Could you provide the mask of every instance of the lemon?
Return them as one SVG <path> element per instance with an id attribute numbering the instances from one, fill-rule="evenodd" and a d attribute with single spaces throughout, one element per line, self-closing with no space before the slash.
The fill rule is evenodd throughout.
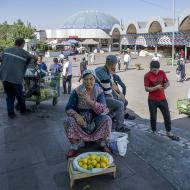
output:
<path id="1" fill-rule="evenodd" d="M 98 156 L 96 156 L 96 161 L 99 162 L 100 161 L 100 157 Z"/>
<path id="2" fill-rule="evenodd" d="M 98 162 L 95 166 L 96 168 L 100 168 L 100 164 Z"/>
<path id="3" fill-rule="evenodd" d="M 83 164 L 82 162 L 78 162 L 78 164 L 81 168 Z"/>
<path id="4" fill-rule="evenodd" d="M 95 160 L 96 158 L 96 154 L 91 154 L 90 157 L 91 160 Z"/>
<path id="5" fill-rule="evenodd" d="M 88 166 L 89 165 L 91 164 L 91 160 L 89 158 L 87 161 Z"/>
<path id="6" fill-rule="evenodd" d="M 97 162 L 96 160 L 92 160 L 91 162 L 92 166 L 94 166 L 98 163 Z"/>
<path id="7" fill-rule="evenodd" d="M 108 161 L 107 157 L 103 156 L 100 157 L 102 158 L 100 158 L 102 162 L 107 162 Z"/>
<path id="8" fill-rule="evenodd" d="M 87 169 L 87 165 L 85 163 L 84 165 L 83 163 L 82 168 Z"/>
<path id="9" fill-rule="evenodd" d="M 89 170 L 91 170 L 93 167 L 94 166 L 90 165 L 86 168 Z"/>
<path id="10" fill-rule="evenodd" d="M 106 166 L 106 164 L 104 163 L 100 163 L 101 168 L 105 168 Z"/>
<path id="11" fill-rule="evenodd" d="M 87 164 L 87 159 L 85 157 L 83 160 L 83 164 Z"/>

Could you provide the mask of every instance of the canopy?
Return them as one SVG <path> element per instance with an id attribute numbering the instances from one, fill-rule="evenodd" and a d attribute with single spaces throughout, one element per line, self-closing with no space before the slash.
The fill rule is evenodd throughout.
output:
<path id="1" fill-rule="evenodd" d="M 122 38 L 120 43 L 122 44 L 120 45 L 130 45 L 128 39 L 124 37 L 125 38 Z"/>
<path id="2" fill-rule="evenodd" d="M 161 45 L 172 45 L 172 39 L 170 39 L 170 37 L 165 35 L 163 36 L 160 38 L 159 37 L 158 44 Z"/>
<path id="3" fill-rule="evenodd" d="M 69 39 L 67 42 L 74 44 L 78 44 L 80 42 L 74 39 Z"/>
<path id="4" fill-rule="evenodd" d="M 57 38 L 56 40 L 53 40 L 47 43 L 50 45 L 54 45 L 58 43 L 58 42 Z"/>
<path id="5" fill-rule="evenodd" d="M 92 39 L 87 39 L 82 42 L 80 43 L 83 45 L 95 45 L 99 44 L 99 43 Z"/>
<path id="6" fill-rule="evenodd" d="M 145 47 L 147 47 L 147 43 L 145 37 L 143 36 L 138 36 L 135 43 L 137 45 L 141 45 Z"/>

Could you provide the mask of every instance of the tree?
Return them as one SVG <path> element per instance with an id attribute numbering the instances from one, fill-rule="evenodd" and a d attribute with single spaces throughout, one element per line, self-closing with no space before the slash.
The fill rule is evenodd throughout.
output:
<path id="1" fill-rule="evenodd" d="M 34 38 L 34 36 L 35 28 L 31 26 L 31 24 L 29 22 L 26 24 L 19 19 L 17 21 L 12 24 L 14 25 L 10 25 L 6 22 L 0 24 L 0 46 L 7 47 L 13 46 L 14 42 L 16 38 L 21 37 L 25 39 L 30 39 Z"/>

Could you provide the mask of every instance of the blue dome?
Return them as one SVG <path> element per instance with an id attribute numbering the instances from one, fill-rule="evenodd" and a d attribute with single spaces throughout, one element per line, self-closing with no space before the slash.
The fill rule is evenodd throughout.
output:
<path id="1" fill-rule="evenodd" d="M 82 11 L 77 13 L 76 13 L 69 17 L 63 21 L 63 27 L 61 28 L 68 29 L 107 29 L 111 30 L 114 24 L 119 24 L 119 22 L 117 19 L 110 15 L 96 11 Z"/>

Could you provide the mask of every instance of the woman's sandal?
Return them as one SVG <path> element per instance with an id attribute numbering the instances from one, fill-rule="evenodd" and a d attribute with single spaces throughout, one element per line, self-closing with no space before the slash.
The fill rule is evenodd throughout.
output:
<path id="1" fill-rule="evenodd" d="M 76 157 L 77 153 L 77 151 L 73 149 L 70 149 L 67 154 L 67 159 L 74 157 Z"/>
<path id="2" fill-rule="evenodd" d="M 174 135 L 167 135 L 167 137 L 168 137 L 172 140 L 177 141 L 181 140 L 180 139 L 178 136 Z"/>

